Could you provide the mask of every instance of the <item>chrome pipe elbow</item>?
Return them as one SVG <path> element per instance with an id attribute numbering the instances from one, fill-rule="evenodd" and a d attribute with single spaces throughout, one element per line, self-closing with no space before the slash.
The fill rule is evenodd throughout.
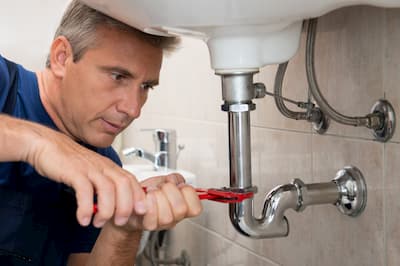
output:
<path id="1" fill-rule="evenodd" d="M 231 222 L 238 232 L 250 238 L 261 238 L 284 237 L 289 234 L 289 224 L 287 219 L 284 215 L 284 213 L 288 208 L 296 209 L 298 205 L 298 199 L 297 190 L 295 186 L 291 184 L 281 185 L 270 192 L 266 197 L 264 201 L 264 205 L 261 216 L 259 218 L 255 218 L 253 208 L 253 200 L 251 199 L 238 203 L 230 204 L 229 210 Z"/>

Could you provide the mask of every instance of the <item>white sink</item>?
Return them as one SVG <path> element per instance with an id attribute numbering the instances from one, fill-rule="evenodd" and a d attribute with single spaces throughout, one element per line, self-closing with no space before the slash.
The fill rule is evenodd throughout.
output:
<path id="1" fill-rule="evenodd" d="M 335 9 L 347 6 L 364 4 L 385 7 L 400 7 L 400 0 L 283 0 L 279 1 L 271 0 L 171 0 L 116 0 L 112 1 L 98 0 L 84 0 L 84 2 L 108 15 L 150 34 L 167 35 L 183 35 L 196 37 L 204 40 L 207 44 L 210 52 L 211 66 L 216 72 L 223 73 L 227 71 L 255 71 L 267 64 L 275 64 L 287 61 L 296 53 L 300 40 L 302 25 L 302 20 L 323 15 Z"/>
<path id="2" fill-rule="evenodd" d="M 125 164 L 124 163 L 123 168 L 131 173 L 136 176 L 136 178 L 140 181 L 142 181 L 146 179 L 151 177 L 158 176 L 167 175 L 173 173 L 178 173 L 184 177 L 186 181 L 186 183 L 191 185 L 194 186 L 196 185 L 196 176 L 192 173 L 188 171 L 180 169 L 172 170 L 174 169 L 160 170 L 154 170 L 153 166 L 149 164 Z"/>

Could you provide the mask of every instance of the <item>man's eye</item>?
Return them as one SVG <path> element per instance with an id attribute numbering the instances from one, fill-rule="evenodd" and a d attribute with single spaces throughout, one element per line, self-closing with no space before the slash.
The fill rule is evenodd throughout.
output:
<path id="1" fill-rule="evenodd" d="M 118 73 L 111 73 L 111 76 L 113 80 L 118 81 L 122 81 L 125 77 L 125 76 Z"/>
<path id="2" fill-rule="evenodd" d="M 146 90 L 148 90 L 153 89 L 153 85 L 144 83 L 140 85 L 141 89 Z"/>

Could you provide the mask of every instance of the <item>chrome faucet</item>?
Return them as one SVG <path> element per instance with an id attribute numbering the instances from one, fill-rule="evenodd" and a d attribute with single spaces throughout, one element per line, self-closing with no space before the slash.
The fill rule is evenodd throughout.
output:
<path id="1" fill-rule="evenodd" d="M 155 145 L 155 151 L 154 156 L 152 153 L 148 152 L 143 149 L 133 147 L 124 149 L 122 152 L 124 156 L 129 156 L 134 155 L 138 157 L 146 159 L 152 162 L 154 166 L 155 170 L 168 169 L 177 169 L 177 157 L 179 152 L 177 152 L 176 137 L 176 131 L 172 129 L 144 129 L 143 131 L 153 131 L 153 138 Z M 179 150 L 183 149 L 183 147 L 179 146 Z"/>

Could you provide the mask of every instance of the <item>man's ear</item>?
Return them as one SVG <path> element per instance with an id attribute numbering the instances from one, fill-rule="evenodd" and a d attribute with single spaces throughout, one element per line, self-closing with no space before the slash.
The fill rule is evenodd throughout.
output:
<path id="1" fill-rule="evenodd" d="M 54 75 L 61 78 L 65 75 L 65 70 L 67 62 L 70 61 L 72 62 L 73 60 L 72 48 L 68 40 L 63 36 L 58 36 L 52 43 L 50 51 L 50 68 Z"/>

